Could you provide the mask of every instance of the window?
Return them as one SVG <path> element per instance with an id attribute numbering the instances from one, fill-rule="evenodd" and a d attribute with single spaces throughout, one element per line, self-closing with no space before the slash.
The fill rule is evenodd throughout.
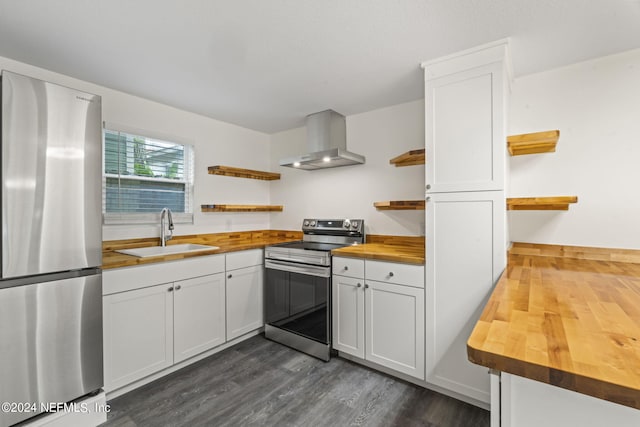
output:
<path id="1" fill-rule="evenodd" d="M 193 149 L 190 145 L 162 140 L 126 132 L 104 129 L 104 161 L 103 202 L 104 224 L 150 223 L 157 222 L 159 212 L 166 206 L 173 211 L 175 222 L 193 222 Z"/>

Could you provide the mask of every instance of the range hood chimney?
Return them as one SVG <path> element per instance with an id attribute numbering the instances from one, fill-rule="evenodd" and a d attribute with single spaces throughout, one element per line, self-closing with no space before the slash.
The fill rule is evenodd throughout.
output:
<path id="1" fill-rule="evenodd" d="M 309 115 L 306 119 L 307 145 L 309 153 L 295 157 L 280 160 L 280 166 L 291 167 L 298 169 L 311 170 L 331 168 L 365 163 L 365 157 L 346 150 L 346 124 L 345 117 L 332 110 L 327 110 Z"/>

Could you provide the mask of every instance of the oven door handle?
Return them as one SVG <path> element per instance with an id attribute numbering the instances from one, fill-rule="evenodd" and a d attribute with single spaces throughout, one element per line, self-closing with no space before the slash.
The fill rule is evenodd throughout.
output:
<path id="1" fill-rule="evenodd" d="M 330 277 L 331 272 L 329 267 L 314 266 L 306 265 L 294 264 L 286 262 L 282 262 L 273 260 L 265 260 L 265 268 L 283 271 L 291 272 L 320 277 Z"/>
<path id="2" fill-rule="evenodd" d="M 279 253 L 271 252 L 266 252 L 265 254 L 267 258 L 271 260 L 275 260 L 290 261 L 296 263 L 321 263 L 326 266 L 328 262 L 328 258 L 323 255 L 306 255 L 297 257 L 289 254 L 285 255 L 280 255 Z"/>

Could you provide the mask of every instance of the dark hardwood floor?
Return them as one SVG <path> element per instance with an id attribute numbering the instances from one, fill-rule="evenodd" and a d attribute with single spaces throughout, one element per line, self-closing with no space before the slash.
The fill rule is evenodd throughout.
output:
<path id="1" fill-rule="evenodd" d="M 470 426 L 489 426 L 489 413 L 476 407 L 388 376 L 337 357 L 326 363 L 266 339 L 262 336 L 257 336 L 138 389 L 110 401 L 111 411 L 104 426 L 118 427 L 149 426 L 310 426 L 437 426 L 441 427 Z"/>

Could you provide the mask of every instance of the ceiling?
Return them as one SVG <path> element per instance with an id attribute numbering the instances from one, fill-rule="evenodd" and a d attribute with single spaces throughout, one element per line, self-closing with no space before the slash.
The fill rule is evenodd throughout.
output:
<path id="1" fill-rule="evenodd" d="M 420 62 L 510 36 L 514 75 L 519 76 L 605 55 L 640 47 L 640 0 L 188 0 L 0 0 L 0 55 L 254 130 L 271 133 L 303 125 L 305 115 L 331 108 L 346 116 L 423 98 L 423 83 Z"/>

